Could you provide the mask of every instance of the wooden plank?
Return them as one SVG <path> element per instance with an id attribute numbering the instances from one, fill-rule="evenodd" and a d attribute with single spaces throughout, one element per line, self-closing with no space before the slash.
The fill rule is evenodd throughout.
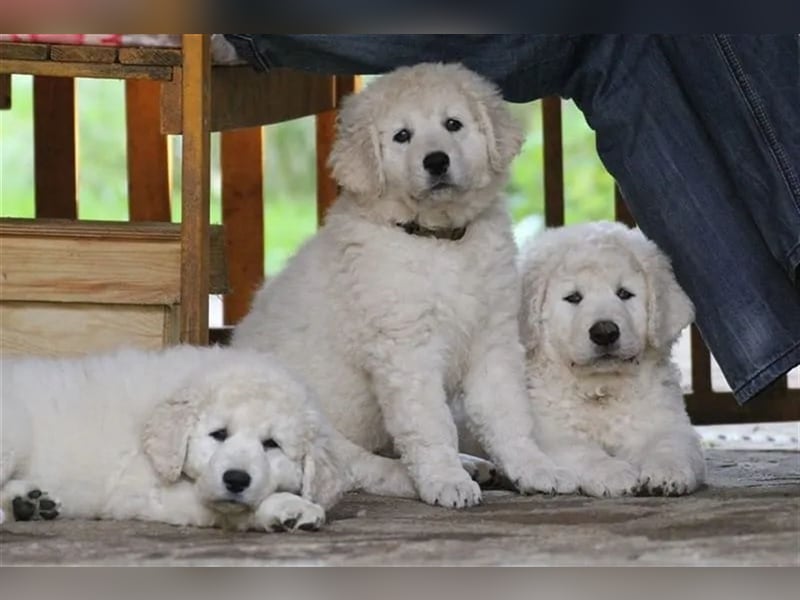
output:
<path id="1" fill-rule="evenodd" d="M 192 344 L 206 345 L 208 341 L 209 248 L 210 154 L 210 136 L 209 132 L 211 93 L 210 34 L 183 34 L 183 61 L 181 86 L 182 140 L 182 184 L 181 285 L 181 341 Z"/>
<path id="2" fill-rule="evenodd" d="M 254 293 L 264 277 L 264 207 L 263 184 L 262 127 L 223 132 L 221 138 L 222 213 L 226 236 L 226 262 L 229 266 L 231 293 L 224 298 L 224 323 L 236 324 L 249 310 Z"/>
<path id="3" fill-rule="evenodd" d="M 119 62 L 123 64 L 142 65 L 175 66 L 180 66 L 182 61 L 182 54 L 181 49 L 173 48 L 132 47 L 123 47 L 119 49 Z"/>
<path id="4" fill-rule="evenodd" d="M 96 64 L 92 63 L 25 60 L 12 60 L 2 59 L 0 63 L 0 73 L 7 73 L 62 77 L 80 77 L 114 79 L 148 79 L 168 81 L 172 79 L 174 68 L 165 66 L 125 65 L 117 63 L 108 64 L 104 63 Z"/>
<path id="5" fill-rule="evenodd" d="M 178 302 L 180 289 L 180 245 L 173 241 L 147 241 L 55 238 L 1 237 L 0 243 L 3 259 L 0 268 L 3 284 L 0 290 L 0 300 L 70 302 L 87 302 L 129 304 L 172 304 Z"/>
<path id="6" fill-rule="evenodd" d="M 160 83 L 146 80 L 128 80 L 125 87 L 126 93 L 126 112 L 128 191 L 130 221 L 169 221 L 171 217 L 170 204 L 170 195 L 169 156 L 167 138 L 160 131 Z"/>
<path id="7" fill-rule="evenodd" d="M 545 225 L 549 227 L 564 225 L 564 181 L 563 156 L 561 105 L 561 98 L 556 96 L 542 98 L 542 106 L 544 157 Z"/>
<path id="8" fill-rule="evenodd" d="M 122 346 L 133 346 L 148 349 L 156 349 L 175 342 L 164 337 L 165 325 L 169 312 L 168 307 L 158 306 L 71 304 L 10 302 L 0 304 L 0 320 L 3 324 L 0 348 L 3 356 L 22 355 L 47 356 L 75 356 L 95 352 L 107 351 Z"/>
<path id="9" fill-rule="evenodd" d="M 76 184 L 77 172 L 75 134 L 75 101 L 74 80 L 69 78 L 35 77 L 33 90 L 34 100 L 34 152 L 35 174 L 35 210 L 37 218 L 77 218 L 77 203 Z"/>
<path id="10" fill-rule="evenodd" d="M 317 219 L 318 225 L 322 224 L 328 209 L 334 202 L 338 194 L 338 187 L 330 172 L 328 161 L 335 137 L 336 110 L 322 112 L 316 116 L 316 161 L 317 183 Z M 337 76 L 335 80 L 336 86 L 336 105 L 340 103 L 342 98 L 359 90 L 361 86 L 360 77 L 352 76 Z"/>
<path id="11" fill-rule="evenodd" d="M 692 324 L 691 329 L 691 358 L 692 380 L 692 393 L 705 394 L 712 392 L 711 371 L 711 361 L 710 354 L 696 326 Z"/>
<path id="12" fill-rule="evenodd" d="M 219 66 L 212 69 L 211 97 L 211 131 L 219 131 L 265 125 L 322 112 L 335 107 L 335 92 L 334 77 L 285 69 L 275 69 L 267 73 L 260 73 L 247 66 Z M 172 134 L 181 133 L 181 90 L 179 69 L 177 68 L 173 81 L 163 87 L 162 102 L 162 132 Z"/>
<path id="13" fill-rule="evenodd" d="M 688 394 L 686 398 L 687 410 L 693 424 L 703 425 L 738 424 L 765 422 L 800 421 L 800 390 L 794 389 L 785 390 L 778 387 L 767 390 L 741 407 L 731 393 L 723 393 L 713 392 Z"/>
<path id="14" fill-rule="evenodd" d="M 65 62 L 92 63 L 113 63 L 117 61 L 117 53 L 118 49 L 116 47 L 102 46 L 62 45 L 52 45 L 50 49 L 50 60 Z"/>
<path id="15" fill-rule="evenodd" d="M 7 74 L 0 74 L 0 110 L 5 109 L 11 109 L 11 75 Z"/>
<path id="16" fill-rule="evenodd" d="M 45 247 L 49 245 L 49 240 L 60 239 L 92 243 L 99 241 L 111 244 L 126 242 L 157 244 L 167 244 L 174 248 L 180 248 L 180 225 L 171 223 L 143 223 L 82 221 L 73 221 L 38 219 L 7 219 L 0 219 L 0 253 L 9 244 L 9 240 L 21 239 L 28 244 Z M 225 257 L 223 226 L 212 225 L 210 229 L 210 279 L 209 284 L 211 293 L 222 294 L 229 290 Z M 6 255 L 0 262 L 0 269 L 6 268 Z M 8 289 L 4 280 L 2 293 Z M 70 260 L 81 259 L 70 255 Z"/>
<path id="17" fill-rule="evenodd" d="M 635 221 L 626 204 L 624 198 L 618 185 L 615 182 L 614 189 L 615 219 L 631 227 L 635 227 L 636 225 Z"/>
<path id="18" fill-rule="evenodd" d="M 47 60 L 49 56 L 49 45 L 45 44 L 32 43 L 0 42 L 0 60 L 4 61 L 9 60 Z"/>

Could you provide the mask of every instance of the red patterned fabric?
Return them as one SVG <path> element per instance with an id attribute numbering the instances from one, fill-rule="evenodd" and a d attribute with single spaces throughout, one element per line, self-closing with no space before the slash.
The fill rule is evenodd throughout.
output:
<path id="1" fill-rule="evenodd" d="M 36 43 L 68 44 L 85 45 L 96 45 L 119 46 L 124 44 L 122 34 L 0 34 L 0 41 Z"/>

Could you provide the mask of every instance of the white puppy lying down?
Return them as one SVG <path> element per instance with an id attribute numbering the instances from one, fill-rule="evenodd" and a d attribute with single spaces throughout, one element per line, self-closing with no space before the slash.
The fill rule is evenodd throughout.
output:
<path id="1" fill-rule="evenodd" d="M 463 391 L 466 420 L 490 457 L 523 492 L 573 491 L 577 485 L 571 474 L 557 467 L 538 448 L 531 434 L 533 426 L 524 387 L 524 354 L 518 338 L 519 283 L 515 267 L 516 250 L 502 193 L 510 163 L 524 138 L 494 86 L 460 65 L 423 64 L 390 72 L 344 102 L 331 159 L 332 171 L 342 190 L 323 227 L 258 294 L 251 311 L 236 329 L 232 345 L 271 351 L 302 374 L 317 393 L 334 425 L 352 441 L 372 451 L 392 449 L 400 454 L 425 502 L 453 507 L 470 506 L 480 501 L 480 489 L 460 465 L 456 427 L 447 402 Z"/>
<path id="2" fill-rule="evenodd" d="M 2 433 L 0 463 L 0 498 L 4 512 L 21 520 L 64 516 L 78 518 L 155 520 L 173 524 L 273 530 L 316 529 L 324 522 L 325 512 L 345 490 L 356 488 L 402 496 L 416 495 L 404 467 L 399 462 L 367 454 L 327 426 L 304 386 L 267 356 L 246 351 L 182 346 L 155 352 L 130 350 L 76 359 L 8 359 L 2 361 Z M 58 497 L 61 507 L 42 490 Z"/>
<path id="3" fill-rule="evenodd" d="M 556 462 L 578 473 L 580 488 L 589 495 L 610 496 L 634 493 L 677 495 L 694 491 L 704 480 L 704 459 L 699 440 L 686 415 L 678 371 L 670 357 L 671 348 L 682 329 L 693 320 L 693 307 L 675 279 L 666 256 L 639 232 L 617 223 L 599 222 L 548 230 L 524 246 L 520 262 L 523 280 L 522 337 L 526 347 L 529 396 L 534 410 L 537 440 Z"/>

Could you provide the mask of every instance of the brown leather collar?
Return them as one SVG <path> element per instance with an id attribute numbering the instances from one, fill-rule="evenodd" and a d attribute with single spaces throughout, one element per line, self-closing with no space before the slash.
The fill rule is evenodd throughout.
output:
<path id="1" fill-rule="evenodd" d="M 438 239 L 443 239 L 453 241 L 457 241 L 463 238 L 466 232 L 466 226 L 458 228 L 439 228 L 433 229 L 421 226 L 417 221 L 412 221 L 408 222 L 395 224 L 404 230 L 408 234 L 423 237 L 432 237 Z"/>

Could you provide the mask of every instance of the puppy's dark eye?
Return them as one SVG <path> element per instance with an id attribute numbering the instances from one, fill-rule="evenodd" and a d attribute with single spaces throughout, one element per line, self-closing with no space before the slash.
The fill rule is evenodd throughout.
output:
<path id="1" fill-rule="evenodd" d="M 445 122 L 445 127 L 448 131 L 452 132 L 456 132 L 462 129 L 463 125 L 461 121 L 452 118 L 448 118 Z"/>
<path id="2" fill-rule="evenodd" d="M 409 142 L 412 136 L 411 132 L 407 129 L 404 128 L 396 132 L 394 136 L 393 135 L 393 140 L 398 143 L 405 143 Z"/>
<path id="3" fill-rule="evenodd" d="M 629 299 L 635 297 L 635 295 L 624 287 L 620 287 L 617 291 L 616 294 L 620 299 L 624 301 Z"/>
<path id="4" fill-rule="evenodd" d="M 578 304 L 582 301 L 583 297 L 579 292 L 574 292 L 562 299 L 572 304 Z"/>
<path id="5" fill-rule="evenodd" d="M 228 432 L 226 428 L 221 428 L 210 432 L 210 436 L 214 439 L 221 442 L 227 439 L 228 435 Z"/>
<path id="6" fill-rule="evenodd" d="M 262 441 L 262 445 L 265 451 L 274 448 L 280 448 L 280 446 L 274 439 L 270 438 Z"/>

